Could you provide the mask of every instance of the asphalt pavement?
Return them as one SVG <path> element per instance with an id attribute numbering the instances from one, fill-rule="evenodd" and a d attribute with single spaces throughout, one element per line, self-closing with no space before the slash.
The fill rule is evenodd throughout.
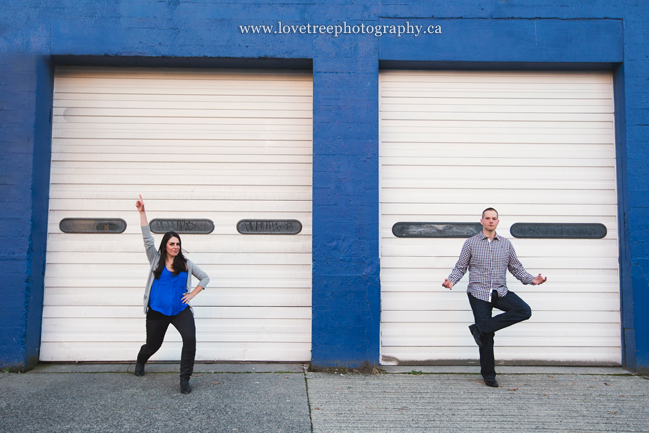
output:
<path id="1" fill-rule="evenodd" d="M 193 393 L 183 396 L 179 391 L 178 364 L 150 363 L 144 378 L 132 375 L 134 364 L 42 364 L 26 374 L 0 373 L 0 432 L 282 432 L 500 432 L 649 432 L 649 379 L 618 368 L 535 367 L 498 367 L 500 388 L 489 388 L 482 382 L 478 367 L 384 367 L 382 372 L 363 374 L 343 370 L 324 373 L 309 372 L 304 364 L 197 364 L 191 382 Z"/>

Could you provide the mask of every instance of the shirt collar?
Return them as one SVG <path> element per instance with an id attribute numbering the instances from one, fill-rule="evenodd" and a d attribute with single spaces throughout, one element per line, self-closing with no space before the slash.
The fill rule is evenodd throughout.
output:
<path id="1" fill-rule="evenodd" d="M 484 240 L 487 239 L 488 241 L 488 237 L 481 231 L 479 233 L 481 236 L 480 240 Z M 494 240 L 501 240 L 500 234 L 499 236 L 497 232 L 495 236 L 494 235 Z"/>

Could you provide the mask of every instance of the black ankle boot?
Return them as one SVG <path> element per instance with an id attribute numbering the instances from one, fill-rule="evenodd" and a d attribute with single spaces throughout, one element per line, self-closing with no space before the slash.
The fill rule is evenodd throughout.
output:
<path id="1" fill-rule="evenodd" d="M 134 371 L 134 375 L 140 377 L 140 376 L 144 376 L 145 372 L 144 365 L 143 363 L 136 363 L 135 369 Z"/>
<path id="2" fill-rule="evenodd" d="M 183 394 L 188 394 L 191 392 L 191 388 L 189 384 L 189 379 L 182 379 L 181 377 L 180 382 L 180 392 Z"/>

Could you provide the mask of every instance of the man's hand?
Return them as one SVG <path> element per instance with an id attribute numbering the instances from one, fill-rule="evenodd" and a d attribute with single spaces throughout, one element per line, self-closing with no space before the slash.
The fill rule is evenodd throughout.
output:
<path id="1" fill-rule="evenodd" d="M 532 282 L 534 285 L 538 285 L 542 284 L 547 281 L 547 277 L 543 277 L 540 273 L 538 276 L 534 278 Z"/>
<path id="2" fill-rule="evenodd" d="M 445 279 L 442 285 L 442 286 L 451 290 L 454 284 L 453 283 L 453 282 L 448 279 Z"/>

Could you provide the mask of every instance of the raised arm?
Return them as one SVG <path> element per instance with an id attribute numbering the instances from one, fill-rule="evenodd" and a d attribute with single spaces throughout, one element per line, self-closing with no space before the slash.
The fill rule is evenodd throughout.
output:
<path id="1" fill-rule="evenodd" d="M 143 199 L 141 195 L 139 195 L 139 199 L 136 203 L 136 207 L 140 215 L 140 220 L 141 226 L 148 226 L 148 222 L 147 218 Z"/>
<path id="2" fill-rule="evenodd" d="M 151 263 L 155 260 L 157 253 L 155 246 L 155 242 L 149 227 L 144 204 L 142 197 L 139 194 L 139 199 L 136 203 L 136 207 L 139 213 L 140 217 L 141 228 L 143 236 L 143 240 L 147 257 L 150 263 Z"/>

